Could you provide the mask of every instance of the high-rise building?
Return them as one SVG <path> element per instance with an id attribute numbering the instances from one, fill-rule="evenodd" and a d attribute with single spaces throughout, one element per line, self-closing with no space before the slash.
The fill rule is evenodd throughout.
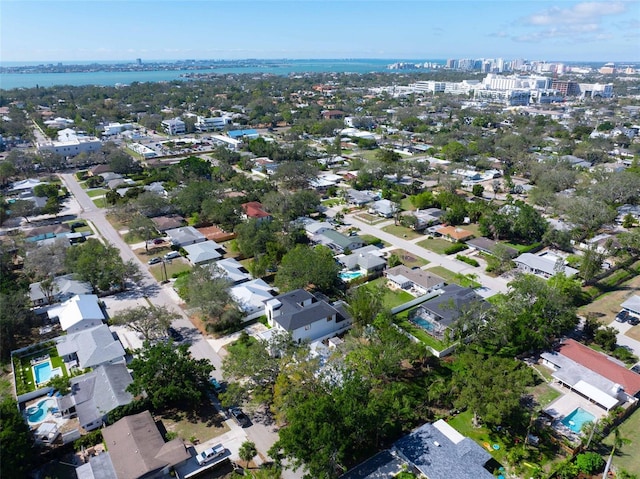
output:
<path id="1" fill-rule="evenodd" d="M 551 87 L 553 90 L 557 90 L 564 96 L 576 96 L 580 95 L 580 88 L 578 83 L 573 81 L 553 80 Z"/>
<path id="2" fill-rule="evenodd" d="M 137 58 L 136 60 L 136 64 L 140 66 L 141 64 L 142 66 L 142 60 L 141 58 Z"/>

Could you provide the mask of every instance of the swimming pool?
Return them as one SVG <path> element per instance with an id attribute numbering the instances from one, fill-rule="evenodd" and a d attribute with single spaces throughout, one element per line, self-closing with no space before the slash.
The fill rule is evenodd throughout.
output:
<path id="1" fill-rule="evenodd" d="M 360 271 L 350 271 L 348 272 L 343 272 L 339 273 L 339 277 L 344 281 L 348 281 L 352 280 L 361 276 L 364 274 Z"/>
<path id="2" fill-rule="evenodd" d="M 50 360 L 34 365 L 33 368 L 33 372 L 36 385 L 40 385 L 46 383 L 53 377 L 62 375 L 61 368 L 57 368 L 53 369 L 52 365 Z"/>
<path id="3" fill-rule="evenodd" d="M 413 323 L 428 332 L 433 332 L 435 328 L 434 327 L 433 323 L 430 322 L 418 316 L 417 316 L 409 320 Z"/>
<path id="4" fill-rule="evenodd" d="M 32 406 L 27 409 L 27 418 L 29 423 L 32 424 L 38 423 L 43 421 L 49 412 L 51 408 L 55 407 L 56 401 L 52 398 L 48 398 L 38 402 L 36 406 Z"/>
<path id="5" fill-rule="evenodd" d="M 563 424 L 575 433 L 580 433 L 583 425 L 588 422 L 594 422 L 595 418 L 592 414 L 588 412 L 581 408 L 577 408 L 560 421 Z"/>

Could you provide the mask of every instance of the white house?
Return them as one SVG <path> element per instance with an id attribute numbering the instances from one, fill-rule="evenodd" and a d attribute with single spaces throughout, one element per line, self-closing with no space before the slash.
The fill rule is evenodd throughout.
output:
<path id="1" fill-rule="evenodd" d="M 264 303 L 273 297 L 273 287 L 269 285 L 262 279 L 256 279 L 251 281 L 234 286 L 229 290 L 230 294 L 238 304 L 244 315 L 242 320 L 247 321 L 258 318 L 264 314 Z"/>
<path id="2" fill-rule="evenodd" d="M 69 334 L 58 338 L 56 346 L 58 353 L 70 367 L 76 366 L 82 369 L 98 366 L 102 364 L 110 364 L 123 363 L 125 354 L 124 348 L 120 342 L 109 329 L 107 325 L 101 324 L 102 325 Z"/>
<path id="3" fill-rule="evenodd" d="M 194 265 L 210 263 L 223 257 L 220 251 L 223 248 L 214 241 L 208 240 L 203 242 L 187 245 L 183 247 L 187 254 L 188 260 Z"/>
<path id="4" fill-rule="evenodd" d="M 182 227 L 166 230 L 165 233 L 169 237 L 171 242 L 174 246 L 183 247 L 197 243 L 203 242 L 208 239 L 191 225 L 186 227 Z"/>
<path id="5" fill-rule="evenodd" d="M 220 260 L 213 264 L 213 272 L 214 276 L 223 277 L 227 279 L 232 283 L 237 285 L 238 284 L 251 280 L 252 277 L 242 264 L 233 258 L 227 258 Z"/>
<path id="6" fill-rule="evenodd" d="M 61 326 L 62 330 L 70 334 L 98 326 L 102 325 L 105 318 L 105 316 L 99 304 L 97 295 L 91 294 L 84 294 L 75 296 L 57 306 L 50 309 L 47 313 L 50 319 L 58 318 Z"/>
<path id="7" fill-rule="evenodd" d="M 270 325 L 274 328 L 291 333 L 293 340 L 298 342 L 307 341 L 312 342 L 335 336 L 340 333 L 347 331 L 352 326 L 352 320 L 341 303 L 332 305 L 323 300 L 318 299 L 310 293 L 300 289 L 279 295 L 265 302 L 265 314 Z"/>
<path id="8" fill-rule="evenodd" d="M 513 260 L 518 268 L 524 272 L 537 275 L 547 279 L 558 273 L 563 273 L 570 278 L 579 272 L 576 269 L 565 265 L 565 259 L 554 255 L 537 255 L 530 253 L 524 253 Z"/>

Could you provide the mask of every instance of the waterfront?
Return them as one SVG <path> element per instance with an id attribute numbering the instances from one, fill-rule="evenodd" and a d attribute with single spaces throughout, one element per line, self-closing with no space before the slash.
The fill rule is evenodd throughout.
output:
<path id="1" fill-rule="evenodd" d="M 69 85 L 73 86 L 90 85 L 113 86 L 119 84 L 129 84 L 133 82 L 156 82 L 180 80 L 186 80 L 182 75 L 263 73 L 277 75 L 287 75 L 301 73 L 355 73 L 360 74 L 374 72 L 390 72 L 388 65 L 400 61 L 387 59 L 337 59 L 335 60 L 286 60 L 276 63 L 272 62 L 258 63 L 251 66 L 195 70 L 191 69 L 175 70 L 139 71 L 102 71 L 59 73 L 3 73 L 0 77 L 0 89 L 7 90 L 17 88 L 48 87 L 58 85 Z M 399 60 L 403 62 L 415 62 L 420 63 L 426 61 L 443 63 L 443 60 Z"/>

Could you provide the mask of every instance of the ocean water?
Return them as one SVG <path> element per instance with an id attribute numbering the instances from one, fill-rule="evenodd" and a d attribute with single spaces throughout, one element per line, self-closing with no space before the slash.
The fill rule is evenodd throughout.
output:
<path id="1" fill-rule="evenodd" d="M 388 65 L 398 62 L 417 63 L 422 63 L 426 61 L 444 63 L 444 60 L 396 60 L 374 59 L 339 59 L 337 60 L 285 60 L 274 63 L 267 63 L 244 67 L 224 68 L 205 70 L 186 70 L 122 72 L 111 71 L 60 73 L 4 73 L 0 75 L 0 89 L 47 87 L 59 85 L 93 85 L 112 86 L 118 84 L 129 84 L 133 82 L 153 82 L 170 81 L 184 79 L 181 75 L 188 73 L 240 74 L 245 73 L 267 73 L 277 75 L 286 75 L 300 73 L 351 73 L 390 72 L 399 70 L 387 70 Z"/>

